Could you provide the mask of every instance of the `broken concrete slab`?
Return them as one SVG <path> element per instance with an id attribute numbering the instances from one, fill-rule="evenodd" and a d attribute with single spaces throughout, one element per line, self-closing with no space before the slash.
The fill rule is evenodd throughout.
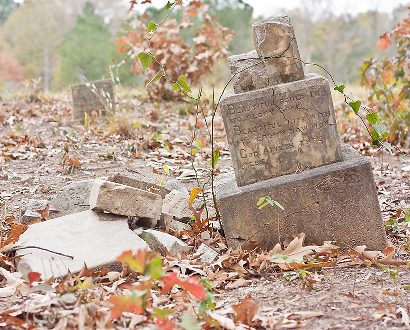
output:
<path id="1" fill-rule="evenodd" d="M 143 190 L 120 184 L 108 181 L 100 180 L 95 180 L 90 193 L 90 209 L 102 212 L 107 212 L 119 215 L 129 216 L 159 220 L 161 215 L 162 203 L 162 196 Z"/>
<path id="2" fill-rule="evenodd" d="M 139 179 L 134 177 L 121 174 L 116 174 L 112 176 L 107 180 L 109 181 L 117 183 L 135 188 L 147 191 L 161 195 L 162 198 L 164 198 L 166 194 L 167 194 L 171 191 L 165 187 Z"/>
<path id="3" fill-rule="evenodd" d="M 21 246 L 33 246 L 68 255 L 73 256 L 73 259 L 42 250 L 31 248 L 17 251 L 17 255 L 22 256 L 17 267 L 24 269 L 28 267 L 33 271 L 41 273 L 44 280 L 53 276 L 58 277 L 66 275 L 68 271 L 79 272 L 83 267 L 85 262 L 88 268 L 96 268 L 114 263 L 119 255 L 126 250 L 148 249 L 148 245 L 129 228 L 126 220 L 114 221 L 100 221 L 100 214 L 89 210 L 72 214 L 51 220 L 31 225 L 21 236 L 17 244 Z"/>
<path id="4" fill-rule="evenodd" d="M 41 199 L 39 200 L 33 199 L 30 199 L 26 200 L 22 200 L 20 209 L 22 214 L 21 221 L 23 223 L 28 223 L 35 220 L 40 219 L 42 218 L 41 214 L 37 211 L 45 210 L 48 206 L 49 208 L 49 202 L 50 201 Z M 49 211 L 49 213 L 53 213 L 51 212 Z"/>
<path id="5" fill-rule="evenodd" d="M 81 181 L 75 181 L 62 188 L 50 202 L 50 208 L 58 210 L 49 215 L 53 218 L 62 216 L 87 210 L 90 208 L 89 199 L 91 188 L 95 180 L 83 180 Z"/>
<path id="6" fill-rule="evenodd" d="M 162 209 L 162 213 L 170 215 L 178 219 L 190 219 L 193 213 L 189 209 L 188 198 L 189 200 L 189 195 L 181 192 L 177 190 L 173 190 L 166 195 L 163 201 Z"/>
<path id="7" fill-rule="evenodd" d="M 190 249 L 188 245 L 178 238 L 164 232 L 150 229 L 144 230 L 138 234 L 148 245 L 151 249 L 159 253 L 164 256 L 169 255 L 176 257 L 180 255 L 186 254 Z"/>
<path id="8" fill-rule="evenodd" d="M 200 261 L 207 264 L 211 264 L 218 256 L 220 254 L 205 244 L 203 243 L 201 243 L 197 250 L 192 257 L 199 258 Z"/>
<path id="9" fill-rule="evenodd" d="M 386 235 L 378 201 L 376 187 L 370 162 L 359 155 L 350 147 L 343 147 L 343 161 L 311 169 L 300 173 L 283 176 L 240 187 L 236 184 L 234 175 L 231 173 L 231 182 L 219 187 L 217 192 L 219 209 L 221 213 L 223 226 L 229 247 L 236 248 L 241 247 L 246 248 L 255 244 L 268 249 L 273 248 L 275 244 L 302 232 L 306 233 L 307 243 L 321 244 L 325 241 L 334 241 L 337 246 L 346 247 L 354 247 L 358 245 L 365 245 L 371 250 L 383 250 L 387 244 Z M 284 207 L 284 211 L 276 207 L 267 206 L 260 210 L 257 205 L 258 200 L 266 195 L 277 201 Z"/>
<path id="10" fill-rule="evenodd" d="M 266 73 L 271 83 L 278 84 L 291 82 L 304 78 L 303 64 L 300 60 L 300 56 L 294 31 L 290 18 L 286 16 L 280 16 L 278 17 L 260 21 L 253 24 L 253 34 L 255 47 L 258 54 L 263 60 Z"/>

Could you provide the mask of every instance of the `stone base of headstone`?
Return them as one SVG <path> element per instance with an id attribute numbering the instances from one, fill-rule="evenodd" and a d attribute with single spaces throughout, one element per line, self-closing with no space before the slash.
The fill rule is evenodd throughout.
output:
<path id="1" fill-rule="evenodd" d="M 225 176 L 217 192 L 219 208 L 221 213 L 223 225 L 228 244 L 232 248 L 257 246 L 272 249 L 276 243 L 291 239 L 297 234 L 305 232 L 307 243 L 321 244 L 325 241 L 334 241 L 336 245 L 344 248 L 364 245 L 373 250 L 383 250 L 387 244 L 386 234 L 384 228 L 377 196 L 377 192 L 370 162 L 359 155 L 349 147 L 343 146 L 343 161 L 319 167 L 299 173 L 287 175 L 243 186 L 237 186 L 233 172 L 230 179 Z M 267 206 L 259 210 L 257 204 L 259 198 L 268 196 L 277 201 L 284 207 L 284 211 L 274 206 Z"/>
<path id="2" fill-rule="evenodd" d="M 80 84 L 71 86 L 73 109 L 73 114 L 74 120 L 84 123 L 85 113 L 89 114 L 90 116 L 94 110 L 98 114 L 102 114 L 106 111 L 106 107 L 114 109 L 115 104 L 114 99 L 114 95 L 113 84 L 111 80 L 107 79 L 108 80 L 102 80 L 90 82 L 89 84 Z"/>

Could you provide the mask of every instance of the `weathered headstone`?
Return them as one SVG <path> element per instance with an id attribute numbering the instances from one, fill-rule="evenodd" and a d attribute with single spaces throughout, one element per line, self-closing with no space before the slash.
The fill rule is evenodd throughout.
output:
<path id="1" fill-rule="evenodd" d="M 72 93 L 73 111 L 74 119 L 84 123 L 84 113 L 90 115 L 94 111 L 98 113 L 104 113 L 107 107 L 113 110 L 115 106 L 113 84 L 111 80 L 99 80 L 84 84 L 73 85 L 71 88 Z"/>
<path id="2" fill-rule="evenodd" d="M 241 94 L 225 96 L 221 103 L 223 117 L 238 185 L 244 185 L 282 175 L 301 171 L 341 160 L 341 153 L 339 137 L 336 125 L 335 117 L 328 80 L 315 74 L 311 74 L 305 79 L 286 84 L 282 84 Z"/>
<path id="3" fill-rule="evenodd" d="M 62 188 L 50 202 L 50 208 L 56 209 L 56 212 L 50 213 L 51 218 L 58 217 L 70 214 L 87 210 L 90 208 L 89 199 L 91 188 L 95 180 L 83 180 L 79 181 L 72 182 L 68 185 Z"/>
<path id="4" fill-rule="evenodd" d="M 148 245 L 141 238 L 128 228 L 127 220 L 107 221 L 100 221 L 100 214 L 90 211 L 86 211 L 31 225 L 20 237 L 18 242 L 19 246 L 35 246 L 49 251 L 32 248 L 17 251 L 17 255 L 21 256 L 17 269 L 27 269 L 41 273 L 44 280 L 53 276 L 57 277 L 65 275 L 68 271 L 77 272 L 81 270 L 85 263 L 88 268 L 95 268 L 115 263 L 117 257 L 127 250 L 148 249 Z M 73 259 L 53 253 L 52 252 L 68 255 L 74 257 Z"/>
<path id="5" fill-rule="evenodd" d="M 306 233 L 307 241 L 318 244 L 331 240 L 342 246 L 366 245 L 371 249 L 383 249 L 386 245 L 386 238 L 371 167 L 369 162 L 350 149 L 341 146 L 336 124 L 329 84 L 325 78 L 315 74 L 304 75 L 300 61 L 293 29 L 288 18 L 281 17 L 254 24 L 254 39 L 258 55 L 264 59 L 263 65 L 270 80 L 268 87 L 225 96 L 220 102 L 235 175 L 230 177 L 224 176 L 220 185 L 216 184 L 219 208 L 228 244 L 232 247 L 246 247 L 256 245 L 271 249 L 275 244 L 302 232 Z M 259 211 L 257 204 L 259 198 L 268 196 L 277 201 L 286 209 L 266 207 Z"/>
<path id="6" fill-rule="evenodd" d="M 281 16 L 276 18 L 261 21 L 253 24 L 253 32 L 255 48 L 259 56 L 263 59 L 265 66 L 267 75 L 271 81 L 278 83 L 285 83 L 305 78 L 304 75 L 303 65 L 301 61 L 293 27 L 289 17 L 285 16 Z"/>

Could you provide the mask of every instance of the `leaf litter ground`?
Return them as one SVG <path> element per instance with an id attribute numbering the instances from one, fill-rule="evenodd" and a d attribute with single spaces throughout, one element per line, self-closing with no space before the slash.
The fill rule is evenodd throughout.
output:
<path id="1" fill-rule="evenodd" d="M 303 248 L 300 241 L 291 242 L 300 245 L 293 254 L 295 265 L 280 258 L 289 251 L 279 249 L 270 253 L 228 251 L 220 236 L 211 237 L 204 235 L 194 238 L 186 234 L 183 238 L 191 245 L 198 246 L 202 240 L 221 254 L 211 266 L 204 266 L 196 261 L 168 259 L 165 263 L 166 270 L 176 270 L 180 273 L 207 277 L 212 284 L 217 309 L 208 313 L 215 322 L 224 328 L 237 328 L 249 326 L 256 328 L 297 328 L 322 329 L 409 328 L 410 274 L 408 267 L 392 264 L 390 256 L 367 254 L 360 250 L 349 254 L 342 254 L 328 246 L 326 252 L 321 255 Z M 108 134 L 110 129 L 119 130 L 117 122 L 108 127 L 92 122 L 87 131 L 83 126 L 70 124 L 70 104 L 65 97 L 44 99 L 36 103 L 28 103 L 21 99 L 11 102 L 2 102 L 0 112 L 0 201 L 3 212 L 2 237 L 10 233 L 10 224 L 21 218 L 21 203 L 24 198 L 49 199 L 64 185 L 71 181 L 101 177 L 116 173 L 132 174 L 161 184 L 174 177 L 179 177 L 190 189 L 196 186 L 190 158 L 192 134 L 195 117 L 186 103 L 167 103 L 159 105 L 134 99 L 128 101 L 134 111 L 124 119 L 133 122 L 134 136 L 125 139 L 115 134 Z M 0 298 L 0 322 L 12 328 L 27 328 L 31 325 L 62 328 L 83 326 L 124 328 L 145 323 L 144 316 L 124 311 L 119 319 L 112 322 L 108 295 L 122 292 L 120 285 L 132 279 L 132 274 L 93 274 L 86 269 L 79 280 L 68 278 L 48 284 L 42 283 L 34 290 L 24 281 L 3 272 L 0 289 L 19 288 L 20 294 L 29 289 L 29 294 Z M 359 129 L 348 129 L 342 138 L 371 159 L 388 236 L 395 247 L 394 254 L 395 260 L 408 260 L 410 224 L 406 221 L 406 211 L 410 206 L 410 154 L 403 149 L 392 156 L 373 151 L 363 139 Z M 201 177 L 205 178 L 209 167 L 211 150 L 204 119 L 199 118 L 194 149 L 196 153 L 195 167 Z M 217 171 L 224 172 L 232 170 L 221 118 L 217 116 L 215 144 L 221 153 Z M 181 303 L 186 298 L 177 296 L 171 296 L 156 304 L 182 310 Z M 48 292 L 50 285 L 60 294 L 52 299 Z M 193 321 L 183 315 L 182 324 L 188 325 Z M 309 265 L 308 258 L 318 258 L 313 262 L 319 267 Z M 6 266 L 12 271 L 13 262 L 9 260 Z"/>

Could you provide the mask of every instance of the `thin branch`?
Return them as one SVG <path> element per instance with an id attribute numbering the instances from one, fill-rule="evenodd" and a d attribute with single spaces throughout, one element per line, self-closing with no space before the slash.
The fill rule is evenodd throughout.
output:
<path id="1" fill-rule="evenodd" d="M 61 253 L 44 248 L 36 246 L 27 246 L 23 247 L 19 247 L 13 248 L 7 251 L 8 252 L 13 252 L 26 249 L 36 249 L 52 253 L 53 254 L 54 254 L 69 258 L 73 260 L 74 258 L 73 256 Z"/>

